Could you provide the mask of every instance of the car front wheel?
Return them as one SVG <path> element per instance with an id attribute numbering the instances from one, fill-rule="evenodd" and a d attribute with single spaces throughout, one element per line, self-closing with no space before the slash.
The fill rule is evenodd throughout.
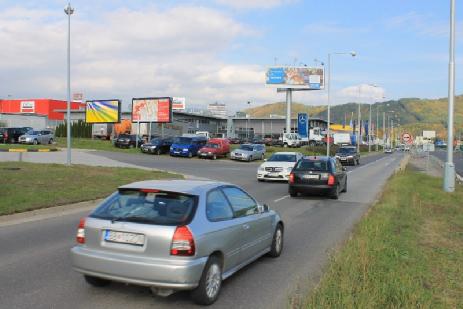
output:
<path id="1" fill-rule="evenodd" d="M 203 305 L 209 305 L 215 302 L 219 295 L 221 287 L 222 281 L 222 270 L 221 264 L 219 258 L 213 256 L 209 258 L 209 259 L 205 267 L 198 286 L 191 294 L 192 299 L 198 304 Z"/>
<path id="2" fill-rule="evenodd" d="M 330 197 L 333 199 L 338 199 L 339 197 L 339 184 L 337 185 L 334 187 L 333 187 Z"/>
<path id="3" fill-rule="evenodd" d="M 275 258 L 280 256 L 283 248 L 283 237 L 284 233 L 283 232 L 283 228 L 281 224 L 278 224 L 276 229 L 274 233 L 273 239 L 271 247 L 271 251 L 269 252 L 269 256 Z"/>

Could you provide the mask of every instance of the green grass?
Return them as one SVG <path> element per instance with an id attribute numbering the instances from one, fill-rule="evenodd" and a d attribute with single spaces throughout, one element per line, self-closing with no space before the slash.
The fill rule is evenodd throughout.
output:
<path id="1" fill-rule="evenodd" d="M 458 186 L 455 193 L 450 194 L 442 192 L 442 180 L 409 170 L 394 176 L 387 186 L 381 199 L 356 227 L 352 236 L 341 251 L 333 257 L 318 287 L 304 300 L 294 300 L 292 306 L 304 308 L 463 308 L 463 188 Z"/>
<path id="2" fill-rule="evenodd" d="M 42 149 L 47 149 L 56 148 L 56 146 L 52 145 L 36 145 L 18 144 L 0 144 L 0 149 Z"/>
<path id="3" fill-rule="evenodd" d="M 140 148 L 135 149 L 119 148 L 114 146 L 111 141 L 107 140 L 94 139 L 86 138 L 71 138 L 71 147 L 77 149 L 89 149 L 105 151 L 112 151 L 130 153 L 140 153 Z M 56 138 L 57 146 L 63 148 L 67 148 L 67 142 L 66 138 Z"/>
<path id="4" fill-rule="evenodd" d="M 136 181 L 155 179 L 180 178 L 183 176 L 170 173 L 129 168 L 99 167 L 92 167 L 81 165 L 68 166 L 56 164 L 42 164 L 19 162 L 0 162 L 0 215 L 8 214 L 30 210 L 102 198 L 115 191 L 118 186 Z"/>

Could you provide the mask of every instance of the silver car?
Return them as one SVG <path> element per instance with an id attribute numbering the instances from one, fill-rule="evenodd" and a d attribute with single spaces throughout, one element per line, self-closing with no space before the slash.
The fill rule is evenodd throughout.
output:
<path id="1" fill-rule="evenodd" d="M 265 145 L 261 144 L 243 144 L 237 149 L 233 150 L 230 154 L 230 159 L 235 160 L 247 161 L 251 161 L 260 159 L 261 160 L 265 158 L 265 154 L 266 150 Z"/>
<path id="2" fill-rule="evenodd" d="M 19 137 L 18 141 L 20 142 L 18 143 L 29 144 L 35 144 L 33 145 L 42 144 L 52 144 L 54 141 L 54 135 L 53 131 L 49 130 L 44 130 L 38 131 L 34 130 L 30 130 L 25 134 Z"/>
<path id="3" fill-rule="evenodd" d="M 282 252 L 284 226 L 279 214 L 258 202 L 241 188 L 230 184 L 206 181 L 178 180 L 144 181 L 123 186 L 105 200 L 90 214 L 80 221 L 77 233 L 77 245 L 71 249 L 72 264 L 75 270 L 84 274 L 85 280 L 93 286 L 103 286 L 115 281 L 147 286 L 157 295 L 166 296 L 177 290 L 192 290 L 191 296 L 196 303 L 206 305 L 213 303 L 218 297 L 223 279 L 227 278 L 246 265 L 266 254 L 272 257 L 278 257 Z"/>

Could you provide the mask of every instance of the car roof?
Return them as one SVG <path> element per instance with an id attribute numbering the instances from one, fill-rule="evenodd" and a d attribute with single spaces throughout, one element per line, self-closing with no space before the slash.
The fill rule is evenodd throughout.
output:
<path id="1" fill-rule="evenodd" d="M 299 152 L 276 152 L 272 155 L 295 155 Z"/>
<path id="2" fill-rule="evenodd" d="M 204 192 L 206 192 L 214 188 L 225 185 L 230 185 L 229 183 L 213 181 L 197 180 L 150 180 L 144 181 L 136 182 L 124 185 L 119 187 L 119 189 L 154 189 L 164 191 L 168 191 L 182 193 L 186 194 L 199 195 Z"/>
<path id="3" fill-rule="evenodd" d="M 305 156 L 301 159 L 306 160 L 315 160 L 326 161 L 330 159 L 331 159 L 331 157 L 325 156 Z"/>

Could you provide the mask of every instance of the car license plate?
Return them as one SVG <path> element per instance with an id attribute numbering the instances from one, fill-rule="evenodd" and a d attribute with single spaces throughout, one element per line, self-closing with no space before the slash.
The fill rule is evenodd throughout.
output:
<path id="1" fill-rule="evenodd" d="M 126 244 L 130 244 L 139 246 L 143 246 L 143 245 L 145 241 L 145 236 L 142 234 L 115 231 L 111 230 L 105 230 L 104 236 L 104 240 L 108 242 L 122 243 Z"/>
<path id="2" fill-rule="evenodd" d="M 310 175 L 304 175 L 303 178 L 308 179 L 319 179 L 319 175 L 312 175 L 308 174 Z"/>
<path id="3" fill-rule="evenodd" d="M 267 174 L 267 177 L 279 177 L 279 174 L 277 173 L 271 173 Z"/>
<path id="4" fill-rule="evenodd" d="M 342 157 L 341 156 L 340 160 L 344 161 L 348 159 L 346 157 Z"/>

